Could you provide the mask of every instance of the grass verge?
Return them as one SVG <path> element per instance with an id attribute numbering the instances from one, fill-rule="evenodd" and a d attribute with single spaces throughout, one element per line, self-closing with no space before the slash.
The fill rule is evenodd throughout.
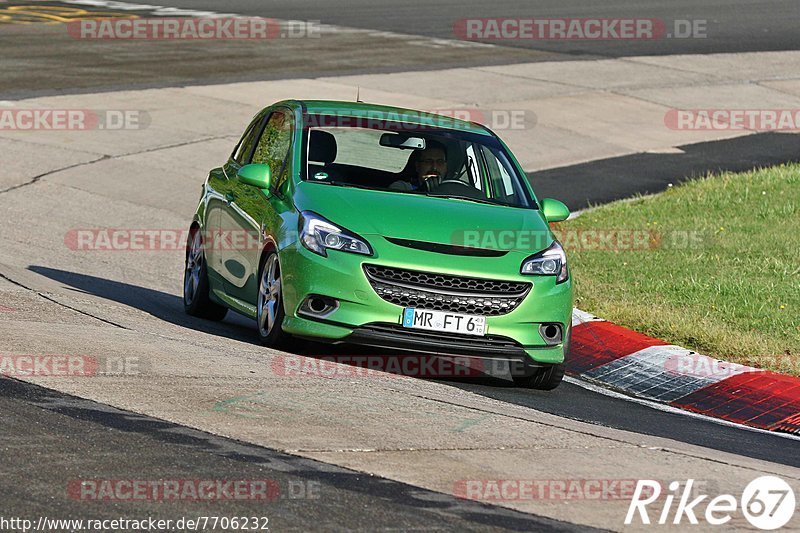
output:
<path id="1" fill-rule="evenodd" d="M 572 273 L 576 283 L 576 306 L 618 324 L 713 357 L 800 376 L 800 165 L 793 164 L 748 172 L 716 175 L 672 187 L 662 194 L 618 202 L 595 208 L 572 220 L 554 226 L 568 252 Z"/>

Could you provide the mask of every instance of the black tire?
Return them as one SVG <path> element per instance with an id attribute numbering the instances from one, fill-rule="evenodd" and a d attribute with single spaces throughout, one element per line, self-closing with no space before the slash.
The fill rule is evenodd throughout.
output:
<path id="1" fill-rule="evenodd" d="M 221 321 L 226 316 L 228 309 L 211 301 L 209 297 L 209 288 L 208 275 L 204 252 L 202 246 L 202 233 L 199 228 L 195 227 L 190 230 L 187 243 L 184 276 L 183 304 L 185 312 L 192 316 L 214 321 Z M 196 247 L 199 243 L 199 251 Z"/>
<path id="2" fill-rule="evenodd" d="M 267 347 L 282 348 L 287 346 L 291 336 L 283 331 L 282 325 L 285 314 L 283 303 L 282 278 L 277 252 L 268 252 L 262 259 L 259 270 L 257 308 L 257 329 L 260 342 Z M 278 280 L 277 295 L 273 294 L 274 288 L 270 290 L 269 280 L 270 276 Z M 274 317 L 271 324 L 266 313 L 270 302 L 272 302 L 272 310 Z M 270 268 L 274 268 L 271 275 Z"/>
<path id="3" fill-rule="evenodd" d="M 534 369 L 532 375 L 522 376 L 513 376 L 514 385 L 525 388 L 541 390 L 552 390 L 558 387 L 562 381 L 565 371 L 564 363 L 545 366 Z"/>

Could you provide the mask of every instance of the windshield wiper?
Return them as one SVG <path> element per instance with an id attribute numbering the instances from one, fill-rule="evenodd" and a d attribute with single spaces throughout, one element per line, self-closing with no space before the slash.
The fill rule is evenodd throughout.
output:
<path id="1" fill-rule="evenodd" d="M 384 190 L 379 188 L 371 187 L 364 185 L 355 184 L 347 182 L 339 181 L 318 181 L 314 183 L 325 184 L 335 186 L 345 187 L 356 188 L 371 190 Z"/>
<path id="2" fill-rule="evenodd" d="M 427 196 L 433 197 L 455 199 L 471 201 L 473 202 L 486 204 L 500 206 L 506 206 L 509 204 L 504 204 L 493 201 L 486 199 L 477 198 L 465 196 L 457 195 L 443 195 L 430 193 L 426 193 Z"/>

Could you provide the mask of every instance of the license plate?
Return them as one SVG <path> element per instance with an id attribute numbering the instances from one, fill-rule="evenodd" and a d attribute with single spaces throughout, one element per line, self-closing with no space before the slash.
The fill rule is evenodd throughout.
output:
<path id="1" fill-rule="evenodd" d="M 481 336 L 485 335 L 486 327 L 486 317 L 414 308 L 404 308 L 402 327 L 447 332 Z"/>

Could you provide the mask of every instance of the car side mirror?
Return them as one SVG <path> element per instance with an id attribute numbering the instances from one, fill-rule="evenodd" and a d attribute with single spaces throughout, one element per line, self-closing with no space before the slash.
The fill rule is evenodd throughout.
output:
<path id="1" fill-rule="evenodd" d="M 242 183 L 262 189 L 269 189 L 271 185 L 271 174 L 270 167 L 266 164 L 249 164 L 240 168 L 237 174 L 237 178 Z"/>
<path id="2" fill-rule="evenodd" d="M 541 210 L 547 222 L 558 222 L 566 220 L 570 214 L 568 207 L 563 203 L 557 200 L 550 198 L 545 198 L 540 201 L 541 206 Z"/>

